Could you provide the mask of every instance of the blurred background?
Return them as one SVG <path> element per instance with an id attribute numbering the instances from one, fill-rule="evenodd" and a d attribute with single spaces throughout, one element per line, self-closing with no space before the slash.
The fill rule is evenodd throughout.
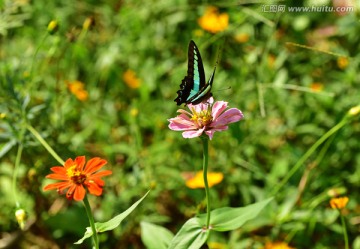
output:
<path id="1" fill-rule="evenodd" d="M 223 100 L 244 112 L 244 120 L 230 125 L 228 132 L 215 133 L 210 145 L 209 171 L 223 173 L 223 180 L 211 189 L 212 208 L 245 206 L 268 197 L 310 147 L 345 117 L 350 108 L 359 105 L 360 15 L 358 1 L 343 0 L 301 1 L 194 1 L 179 0 L 159 1 L 138 1 L 124 0 L 90 1 L 0 0 L 0 206 L 0 248 L 90 248 L 90 239 L 82 245 L 73 245 L 84 233 L 88 223 L 82 203 L 70 202 L 53 191 L 43 192 L 42 187 L 51 181 L 44 179 L 57 162 L 25 128 L 30 123 L 63 159 L 86 155 L 87 159 L 99 156 L 109 161 L 105 168 L 113 171 L 113 175 L 104 178 L 106 183 L 102 197 L 89 197 L 96 221 L 105 221 L 122 212 L 152 188 L 151 192 L 132 214 L 116 230 L 100 234 L 101 248 L 145 248 L 141 240 L 140 221 L 146 221 L 161 225 L 176 233 L 188 218 L 205 211 L 204 189 L 190 189 L 186 183 L 202 166 L 202 147 L 200 139 L 184 139 L 180 133 L 168 129 L 168 119 L 177 116 L 176 92 L 187 71 L 187 50 L 190 39 L 195 41 L 201 53 L 207 78 L 211 73 L 220 49 L 221 54 L 212 90 L 215 100 Z M 232 249 L 251 248 L 298 248 L 344 248 L 343 234 L 338 211 L 331 208 L 328 202 L 332 197 L 346 195 L 351 200 L 342 212 L 345 217 L 351 248 L 360 248 L 360 207 L 359 203 L 360 171 L 360 123 L 356 114 L 343 128 L 322 143 L 278 191 L 275 199 L 261 215 L 238 230 L 222 234 L 213 233 L 206 248 Z M 14 194 L 18 197 L 20 207 L 26 211 L 25 231 L 21 232 L 15 217 L 16 206 Z M 341 12 L 326 11 L 325 7 L 354 7 Z M 20 147 L 22 151 L 18 171 L 13 169 Z M 311 11 L 289 7 L 311 7 Z"/>

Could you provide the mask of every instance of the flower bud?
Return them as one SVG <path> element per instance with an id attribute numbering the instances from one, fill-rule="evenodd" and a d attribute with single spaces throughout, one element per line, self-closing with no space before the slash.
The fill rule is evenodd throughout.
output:
<path id="1" fill-rule="evenodd" d="M 26 220 L 26 213 L 24 209 L 18 209 L 17 211 L 16 209 L 15 216 L 19 225 L 22 230 L 24 229 Z"/>
<path id="2" fill-rule="evenodd" d="M 48 24 L 47 31 L 48 31 L 50 35 L 52 35 L 56 33 L 59 27 L 58 22 L 54 20 L 53 20 Z"/>

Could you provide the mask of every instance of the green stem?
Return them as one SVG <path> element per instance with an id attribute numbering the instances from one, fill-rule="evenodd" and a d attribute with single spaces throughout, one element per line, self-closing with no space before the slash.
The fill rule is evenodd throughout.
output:
<path id="1" fill-rule="evenodd" d="M 64 163 L 64 162 L 51 147 L 41 136 L 29 123 L 27 126 L 27 128 L 34 136 L 45 148 L 62 166 Z"/>
<path id="2" fill-rule="evenodd" d="M 344 238 L 345 244 L 345 249 L 349 249 L 348 235 L 347 232 L 345 221 L 344 216 L 342 215 L 340 210 L 339 209 L 341 220 L 341 221 L 343 229 Z"/>
<path id="3" fill-rule="evenodd" d="M 90 224 L 93 234 L 92 238 L 93 242 L 93 245 L 95 249 L 99 249 L 99 243 L 98 236 L 95 225 L 94 218 L 92 214 L 89 202 L 87 198 L 87 195 L 85 195 L 84 200 L 83 200 L 86 211 Z"/>
<path id="4" fill-rule="evenodd" d="M 13 174 L 12 185 L 13 194 L 16 206 L 18 209 L 20 206 L 20 204 L 18 200 L 17 193 L 17 187 L 16 189 L 17 183 L 17 179 L 18 171 L 20 163 L 23 147 L 22 143 L 20 141 L 18 148 L 16 157 L 15 161 L 15 165 Z"/>
<path id="5" fill-rule="evenodd" d="M 208 138 L 206 137 L 202 137 L 203 145 L 203 176 L 204 180 L 206 197 L 207 209 L 207 215 L 206 224 L 206 228 L 209 228 L 210 222 L 210 204 L 209 189 L 207 176 L 208 164 Z"/>
<path id="6" fill-rule="evenodd" d="M 340 129 L 348 122 L 348 118 L 344 118 L 336 125 L 332 128 L 319 139 L 316 143 L 312 145 L 309 149 L 298 161 L 295 165 L 289 172 L 282 180 L 279 184 L 276 185 L 276 186 L 271 193 L 271 197 L 272 196 L 276 195 L 279 191 L 286 183 L 305 162 L 315 151 L 321 144 L 325 142 L 328 138 L 334 134 Z"/>

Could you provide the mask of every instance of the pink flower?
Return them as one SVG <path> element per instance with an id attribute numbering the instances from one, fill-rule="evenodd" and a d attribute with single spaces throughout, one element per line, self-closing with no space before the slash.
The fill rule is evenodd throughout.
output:
<path id="1" fill-rule="evenodd" d="M 214 103 L 212 96 L 207 102 L 203 102 L 199 104 L 195 105 L 191 104 L 187 105 L 191 112 L 181 109 L 177 110 L 181 114 L 176 117 L 168 120 L 170 122 L 169 127 L 171 130 L 180 131 L 184 131 L 181 135 L 185 138 L 192 138 L 201 136 L 204 133 L 209 136 L 210 140 L 212 139 L 213 135 L 216 131 L 223 131 L 228 129 L 228 124 L 236 122 L 242 119 L 243 115 L 241 111 L 236 108 L 233 108 L 226 110 L 228 102 L 222 101 L 217 101 Z"/>

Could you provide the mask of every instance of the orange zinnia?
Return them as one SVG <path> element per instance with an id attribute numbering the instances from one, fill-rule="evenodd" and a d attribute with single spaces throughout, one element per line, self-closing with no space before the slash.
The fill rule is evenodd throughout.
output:
<path id="1" fill-rule="evenodd" d="M 88 161 L 85 167 L 85 156 L 79 156 L 74 160 L 68 159 L 63 166 L 57 166 L 50 168 L 54 173 L 46 176 L 46 178 L 58 180 L 62 180 L 62 182 L 55 183 L 49 184 L 44 187 L 44 190 L 49 190 L 56 189 L 61 195 L 63 192 L 63 190 L 68 189 L 66 195 L 67 199 L 71 200 L 80 201 L 84 199 L 86 192 L 85 187 L 92 194 L 98 196 L 102 194 L 103 187 L 105 183 L 101 178 L 101 177 L 112 174 L 112 171 L 108 170 L 100 171 L 102 172 L 94 173 L 105 165 L 107 161 L 98 157 L 93 158 Z"/>

